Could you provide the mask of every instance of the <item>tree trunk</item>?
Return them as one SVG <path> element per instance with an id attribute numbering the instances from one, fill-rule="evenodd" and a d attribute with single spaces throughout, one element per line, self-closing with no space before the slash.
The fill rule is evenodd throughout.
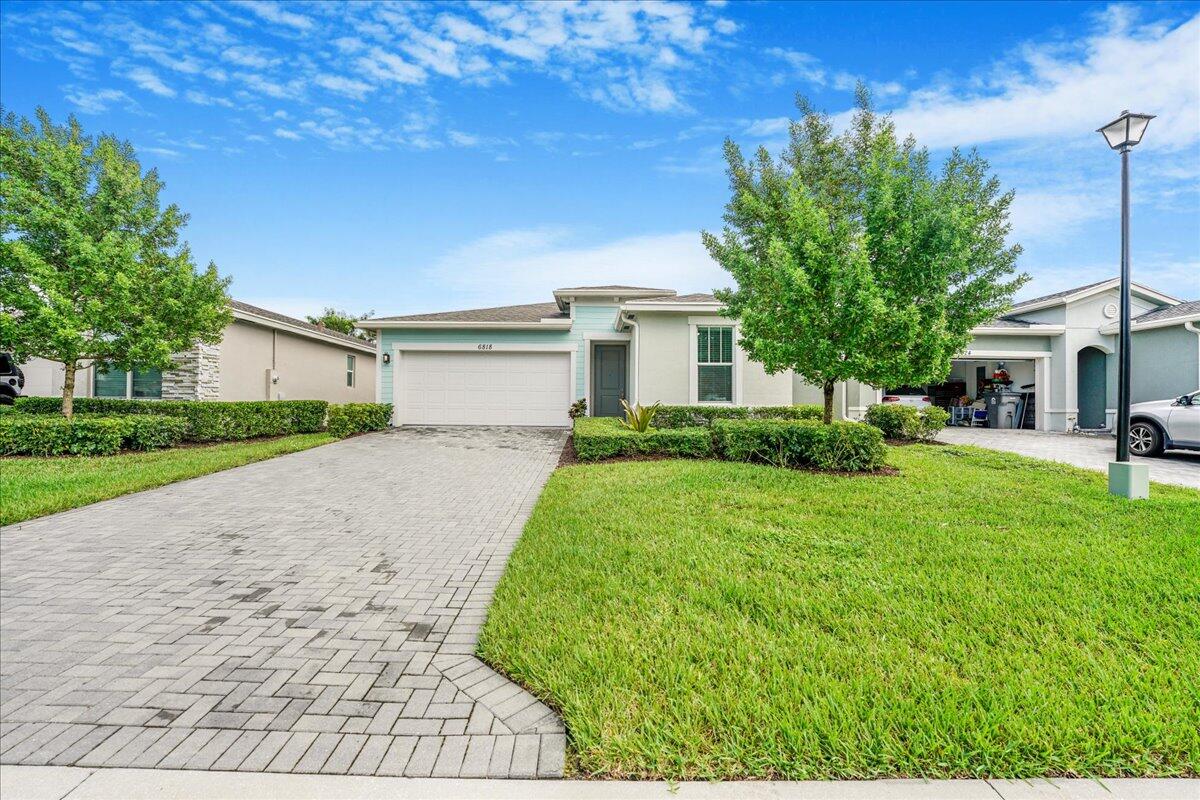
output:
<path id="1" fill-rule="evenodd" d="M 827 380 L 823 385 L 824 401 L 824 407 L 823 420 L 824 424 L 830 424 L 833 420 L 834 396 L 835 383 L 831 380 Z"/>
<path id="2" fill-rule="evenodd" d="M 72 417 L 73 413 L 73 401 L 74 397 L 77 362 L 72 360 L 64 363 L 64 369 L 65 373 L 63 390 L 62 413 L 68 419 Z"/>

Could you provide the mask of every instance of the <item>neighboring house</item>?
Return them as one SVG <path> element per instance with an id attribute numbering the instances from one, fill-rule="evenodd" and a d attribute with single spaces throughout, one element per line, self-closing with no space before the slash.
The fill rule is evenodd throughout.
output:
<path id="1" fill-rule="evenodd" d="M 590 415 L 619 415 L 621 397 L 645 404 L 779 405 L 822 401 L 820 389 L 787 372 L 769 376 L 738 347 L 738 323 L 721 315 L 722 306 L 711 294 L 678 295 L 672 290 L 613 285 L 554 289 L 552 302 L 363 320 L 361 327 L 375 332 L 379 356 L 376 377 L 380 402 L 394 402 L 394 423 L 424 425 L 567 425 L 567 407 L 578 398 L 586 398 Z M 1116 403 L 1111 306 L 1116 302 L 1115 279 L 1018 304 L 1011 314 L 977 329 L 972 344 L 954 364 L 954 373 L 973 395 L 977 374 L 989 375 L 1003 361 L 1017 385 L 1035 384 L 1038 429 L 1071 430 L 1079 417 L 1079 397 L 1087 410 L 1102 396 L 1107 415 Z M 1137 285 L 1134 290 L 1134 401 L 1179 395 L 1200 385 L 1200 338 L 1193 323 L 1200 319 L 1195 303 L 1185 303 Z M 835 411 L 839 418 L 856 419 L 881 396 L 879 389 L 850 381 L 835 388 Z"/>
<path id="2" fill-rule="evenodd" d="M 1117 403 L 1117 359 L 1119 279 L 1115 278 L 1016 303 L 1009 314 L 974 330 L 974 339 L 959 359 L 954 360 L 951 378 L 965 381 L 967 394 L 974 396 L 978 377 L 989 376 L 1001 361 L 1012 377 L 1014 387 L 1034 384 L 1037 430 L 1112 429 Z M 1200 389 L 1200 301 L 1184 302 L 1135 282 L 1131 289 L 1131 402 L 1169 399 Z"/>
<path id="3" fill-rule="evenodd" d="M 77 397 L 98 397 L 194 400 L 321 399 L 336 403 L 375 401 L 375 345 L 360 339 L 238 301 L 231 301 L 233 320 L 224 330 L 221 344 L 199 345 L 173 357 L 177 367 L 162 372 L 152 369 L 127 372 L 90 364 L 76 373 Z M 61 396 L 63 383 L 63 364 L 38 358 L 24 365 L 26 395 Z"/>

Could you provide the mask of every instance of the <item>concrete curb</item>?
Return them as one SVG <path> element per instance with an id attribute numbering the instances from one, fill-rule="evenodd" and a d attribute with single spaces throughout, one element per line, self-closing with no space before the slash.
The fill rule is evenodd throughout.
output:
<path id="1" fill-rule="evenodd" d="M 0 795 L 6 800 L 209 800 L 220 798 L 270 798 L 274 800 L 301 800 L 305 798 L 340 798 L 346 800 L 483 800 L 639 800 L 643 798 L 717 800 L 1121 800 L 1200 800 L 1200 780 L 1182 779 L 943 780 L 931 781 L 917 780 L 681 783 L 590 781 L 436 779 L 156 770 L 18 766 L 0 766 Z"/>

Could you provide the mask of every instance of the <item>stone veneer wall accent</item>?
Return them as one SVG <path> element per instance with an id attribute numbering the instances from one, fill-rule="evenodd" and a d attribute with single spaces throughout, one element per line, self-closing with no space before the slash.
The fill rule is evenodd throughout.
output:
<path id="1" fill-rule="evenodd" d="M 187 351 L 173 355 L 176 367 L 162 373 L 162 398 L 166 400 L 217 400 L 220 396 L 220 344 L 209 345 L 201 343 Z"/>

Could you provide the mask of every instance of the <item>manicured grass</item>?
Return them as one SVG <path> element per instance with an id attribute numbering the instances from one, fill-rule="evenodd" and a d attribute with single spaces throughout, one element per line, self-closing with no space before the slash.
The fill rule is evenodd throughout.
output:
<path id="1" fill-rule="evenodd" d="M 912 446 L 888 449 L 899 476 L 839 477 L 736 463 L 679 460 L 572 466 L 556 471 L 543 493 L 498 589 L 479 646 L 482 656 L 561 710 L 580 771 L 598 776 L 841 778 L 889 776 L 1169 776 L 1200 772 L 1200 491 L 1154 485 L 1151 501 L 1130 502 L 1108 496 L 1103 474 L 969 447 Z"/>
<path id="2" fill-rule="evenodd" d="M 309 433 L 277 438 L 99 457 L 0 458 L 0 524 L 9 524 L 119 496 L 333 442 L 337 439 L 325 433 Z"/>

